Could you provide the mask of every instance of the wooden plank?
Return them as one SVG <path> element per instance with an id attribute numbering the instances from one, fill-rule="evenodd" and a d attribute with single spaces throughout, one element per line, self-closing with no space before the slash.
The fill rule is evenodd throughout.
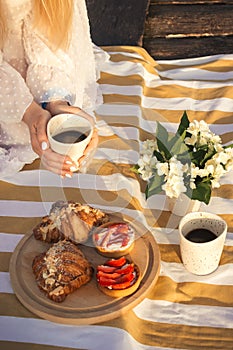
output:
<path id="1" fill-rule="evenodd" d="M 219 4 L 211 5 L 159 5 L 150 5 L 149 12 L 146 21 L 144 36 L 144 39 L 174 36 L 180 37 L 200 36 L 205 36 L 233 35 L 233 28 L 232 24 L 233 12 L 233 5 L 224 5 Z"/>
<path id="2" fill-rule="evenodd" d="M 144 31 L 144 25 L 148 7 L 149 5 L 149 0 L 116 0 L 86 0 L 90 23 L 92 39 L 98 45 L 129 45 L 142 46 L 142 39 Z"/>
<path id="3" fill-rule="evenodd" d="M 218 36 L 220 37 L 212 37 L 192 38 L 168 39 L 164 38 L 148 39 L 144 39 L 143 47 L 148 51 L 153 58 L 158 59 L 165 59 L 186 58 L 190 58 L 204 56 L 220 54 L 233 54 L 233 36 L 228 36 L 224 37 Z"/>
<path id="4" fill-rule="evenodd" d="M 233 4 L 233 0 L 196 0 L 151 0 L 150 3 L 152 5 L 159 5 L 163 4 L 163 5 L 167 4 L 171 5 L 172 4 L 187 4 L 191 5 L 198 4 L 212 4 L 210 5 L 217 4 Z"/>

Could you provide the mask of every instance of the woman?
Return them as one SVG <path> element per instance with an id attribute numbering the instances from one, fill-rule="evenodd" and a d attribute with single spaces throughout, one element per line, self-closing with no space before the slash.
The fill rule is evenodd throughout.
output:
<path id="1" fill-rule="evenodd" d="M 45 168 L 62 176 L 71 177 L 76 168 L 70 158 L 53 152 L 49 147 L 46 131 L 46 124 L 51 117 L 59 113 L 80 113 L 94 123 L 94 119 L 90 114 L 98 102 L 96 64 L 91 40 L 85 0 L 0 0 L 0 105 L 0 177 L 4 178 L 21 169 L 25 163 L 29 163 L 39 156 Z M 88 154 L 97 144 L 98 139 L 96 131 L 91 142 L 84 153 Z M 106 60 L 107 56 L 101 50 L 102 54 L 99 63 Z"/>

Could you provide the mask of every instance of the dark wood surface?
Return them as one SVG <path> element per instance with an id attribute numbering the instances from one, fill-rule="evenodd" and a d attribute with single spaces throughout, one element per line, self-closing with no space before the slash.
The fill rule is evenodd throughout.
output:
<path id="1" fill-rule="evenodd" d="M 102 46 L 107 45 L 131 45 L 142 46 L 142 42 L 144 31 L 145 20 L 149 4 L 149 0 L 86 0 L 91 29 L 92 38 L 95 44 Z"/>
<path id="2" fill-rule="evenodd" d="M 233 0 L 125 0 L 86 0 L 90 22 L 92 38 L 95 43 L 100 46 L 115 45 L 129 45 L 142 46 L 156 59 L 188 58 L 226 53 L 233 53 Z"/>
<path id="3" fill-rule="evenodd" d="M 144 35 L 143 40 L 143 45 L 152 56 L 157 59 L 165 59 L 174 58 L 193 57 L 226 53 L 233 53 L 233 0 L 226 1 L 214 0 L 201 1 L 195 0 L 178 0 L 174 1 L 164 0 L 151 0 L 148 14 L 146 18 Z"/>

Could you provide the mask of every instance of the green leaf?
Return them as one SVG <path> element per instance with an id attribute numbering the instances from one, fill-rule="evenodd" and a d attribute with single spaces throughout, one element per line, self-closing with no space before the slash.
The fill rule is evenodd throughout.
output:
<path id="1" fill-rule="evenodd" d="M 166 158 L 165 160 L 161 153 L 155 150 L 154 149 L 153 155 L 157 158 L 159 162 L 165 162 L 166 160 Z"/>
<path id="2" fill-rule="evenodd" d="M 171 145 L 170 154 L 171 152 L 172 156 L 177 155 L 177 158 L 180 159 L 179 155 L 181 155 L 191 158 L 188 155 L 189 149 L 185 143 L 184 142 L 184 137 L 182 136 L 177 136 L 177 135 L 173 138 L 172 142 L 173 144 Z"/>
<path id="3" fill-rule="evenodd" d="M 139 165 L 135 164 L 137 165 L 135 165 L 129 169 L 131 170 L 131 171 L 138 174 Z"/>
<path id="4" fill-rule="evenodd" d="M 233 148 L 233 142 L 232 144 L 224 146 L 222 147 L 226 149 L 227 148 Z"/>
<path id="5" fill-rule="evenodd" d="M 188 128 L 190 123 L 186 112 L 185 110 L 181 119 L 180 124 L 177 131 L 177 134 L 182 135 L 185 133 L 186 133 L 187 128 Z"/>
<path id="6" fill-rule="evenodd" d="M 189 149 L 186 144 L 185 146 L 184 140 L 186 136 L 186 130 L 188 127 L 190 122 L 189 121 L 186 112 L 184 112 L 182 117 L 177 131 L 173 138 L 170 140 L 169 145 L 170 153 L 173 155 L 186 154 L 187 157 L 187 151 L 188 153 Z"/>
<path id="7" fill-rule="evenodd" d="M 157 194 L 161 192 L 162 190 L 162 186 L 164 182 L 164 176 L 160 176 L 156 173 L 149 181 L 146 189 L 145 196 L 146 194 L 146 199 L 155 194 Z"/>
<path id="8" fill-rule="evenodd" d="M 156 137 L 158 148 L 164 158 L 168 160 L 169 159 L 171 158 L 171 155 L 168 148 L 168 141 L 169 135 L 166 129 L 158 122 L 157 123 Z"/>
<path id="9" fill-rule="evenodd" d="M 212 181 L 208 180 L 205 182 L 201 182 L 201 181 L 196 183 L 196 188 L 193 190 L 192 195 L 192 199 L 201 201 L 208 205 L 211 197 L 211 182 Z"/>

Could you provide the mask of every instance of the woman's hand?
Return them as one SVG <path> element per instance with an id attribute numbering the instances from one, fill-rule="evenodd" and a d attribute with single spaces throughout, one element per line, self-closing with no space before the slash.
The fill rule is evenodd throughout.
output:
<path id="1" fill-rule="evenodd" d="M 48 121 L 51 117 L 50 112 L 41 108 L 37 103 L 33 101 L 30 106 L 26 110 L 24 115 L 23 120 L 28 126 L 30 134 L 31 140 L 31 144 L 34 151 L 36 153 L 40 156 L 42 163 L 45 167 L 47 169 L 53 172 L 62 176 L 72 177 L 72 172 L 76 170 L 76 167 L 73 161 L 67 156 L 61 155 L 55 152 L 53 152 L 49 146 L 46 130 L 47 125 Z"/>

